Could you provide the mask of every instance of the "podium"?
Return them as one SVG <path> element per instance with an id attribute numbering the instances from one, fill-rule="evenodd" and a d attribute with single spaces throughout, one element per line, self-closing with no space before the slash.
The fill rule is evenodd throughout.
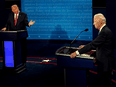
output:
<path id="1" fill-rule="evenodd" d="M 60 48 L 56 51 L 55 55 L 56 53 L 57 57 L 57 64 L 58 66 L 63 68 L 64 70 L 64 87 L 88 87 L 89 79 L 89 69 L 93 68 L 94 64 L 93 63 L 94 56 L 90 56 L 96 51 L 94 50 L 93 50 L 89 52 L 85 53 L 87 54 L 82 54 L 78 56 L 75 57 L 77 58 L 72 59 L 70 58 L 70 54 L 76 51 L 77 50 L 79 49 L 75 47 L 71 47 L 65 46 Z"/>
<path id="2" fill-rule="evenodd" d="M 2 50 L 3 60 L 3 64 L 2 71 L 8 73 L 6 72 L 11 73 L 9 72 L 14 73 L 19 73 L 25 70 L 25 68 L 26 70 L 25 65 L 22 64 L 22 58 L 23 54 L 22 56 L 21 51 L 23 48 L 22 46 L 21 48 L 21 41 L 22 39 L 27 37 L 28 35 L 26 30 L 21 30 L 17 31 L 4 31 L 0 32 L 0 39 L 2 42 Z"/>

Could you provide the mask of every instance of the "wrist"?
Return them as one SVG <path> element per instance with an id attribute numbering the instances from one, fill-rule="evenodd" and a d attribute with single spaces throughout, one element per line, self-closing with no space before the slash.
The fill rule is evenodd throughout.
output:
<path id="1" fill-rule="evenodd" d="M 30 28 L 30 24 L 28 22 L 28 24 Z"/>
<path id="2" fill-rule="evenodd" d="M 76 54 L 76 55 L 80 55 L 77 49 Z"/>

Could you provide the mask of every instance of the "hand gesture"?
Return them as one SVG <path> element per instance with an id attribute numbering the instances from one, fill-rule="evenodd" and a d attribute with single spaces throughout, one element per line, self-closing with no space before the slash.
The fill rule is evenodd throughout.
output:
<path id="1" fill-rule="evenodd" d="M 86 45 L 80 45 L 79 48 L 80 49 L 84 47 Z"/>
<path id="2" fill-rule="evenodd" d="M 6 27 L 2 28 L 1 30 L 5 31 L 6 29 Z"/>
<path id="3" fill-rule="evenodd" d="M 32 19 L 29 23 L 29 26 L 34 24 L 35 22 L 34 20 L 32 23 Z"/>
<path id="4" fill-rule="evenodd" d="M 71 53 L 70 59 L 71 58 L 75 58 L 77 56 L 76 52 L 75 52 Z"/>

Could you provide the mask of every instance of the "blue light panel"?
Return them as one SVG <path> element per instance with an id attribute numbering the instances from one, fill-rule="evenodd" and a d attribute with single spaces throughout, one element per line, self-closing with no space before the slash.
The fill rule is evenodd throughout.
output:
<path id="1" fill-rule="evenodd" d="M 13 41 L 4 41 L 4 45 L 5 57 L 5 66 L 8 67 L 14 67 L 14 61 L 13 48 Z"/>

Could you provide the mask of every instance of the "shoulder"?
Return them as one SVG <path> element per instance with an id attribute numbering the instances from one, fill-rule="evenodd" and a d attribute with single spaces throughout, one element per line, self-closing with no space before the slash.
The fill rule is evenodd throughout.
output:
<path id="1" fill-rule="evenodd" d="M 20 14 L 24 15 L 28 15 L 26 13 L 22 12 L 20 12 Z"/>
<path id="2" fill-rule="evenodd" d="M 12 11 L 9 15 L 10 16 L 15 14 L 13 13 Z"/>
<path id="3" fill-rule="evenodd" d="M 114 34 L 112 32 L 108 26 L 105 26 L 103 30 L 103 31 L 106 35 L 110 35 L 110 36 Z"/>
<path id="4" fill-rule="evenodd" d="M 108 26 L 106 26 L 104 30 L 105 30 L 105 32 L 109 33 L 113 33 L 112 32 Z"/>
<path id="5" fill-rule="evenodd" d="M 104 31 L 102 32 L 108 33 L 112 32 L 108 26 L 106 26 L 108 25 L 104 26 L 102 30 Z"/>

